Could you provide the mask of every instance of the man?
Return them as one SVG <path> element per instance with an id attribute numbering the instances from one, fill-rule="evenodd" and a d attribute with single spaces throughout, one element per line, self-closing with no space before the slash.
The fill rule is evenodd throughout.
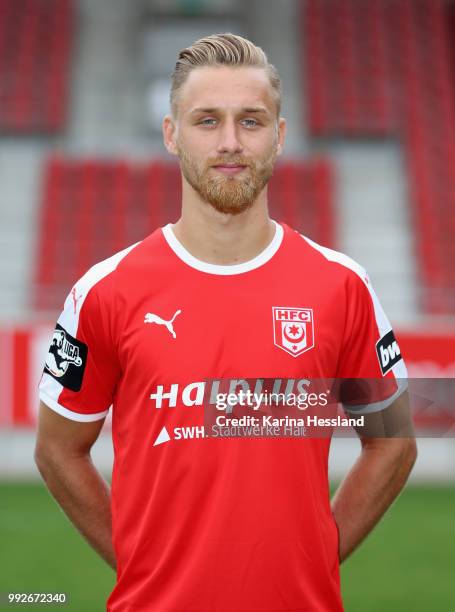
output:
<path id="1" fill-rule="evenodd" d="M 405 438 L 361 436 L 362 452 L 330 504 L 327 471 L 330 438 L 208 435 L 206 390 L 236 379 L 308 381 L 323 378 L 368 378 L 388 381 L 387 394 L 349 410 L 385 422 L 384 414 L 397 418 L 409 432 L 408 395 L 399 381 L 407 375 L 389 323 L 362 268 L 346 256 L 323 247 L 267 217 L 267 183 L 285 140 L 285 120 L 280 117 L 280 79 L 262 50 L 239 36 L 224 34 L 203 38 L 181 52 L 172 78 L 170 115 L 162 122 L 166 150 L 179 157 L 182 175 L 182 213 L 177 223 L 159 228 L 143 241 L 94 266 L 76 285 L 81 298 L 74 307 L 70 293 L 56 328 L 62 360 L 69 356 L 64 373 L 46 368 L 39 388 L 41 401 L 36 462 L 50 490 L 80 532 L 117 572 L 117 583 L 107 603 L 109 611 L 342 611 L 338 566 L 368 534 L 403 487 L 417 455 L 412 433 Z M 90 452 L 111 404 L 115 460 L 111 492 L 91 462 Z"/>

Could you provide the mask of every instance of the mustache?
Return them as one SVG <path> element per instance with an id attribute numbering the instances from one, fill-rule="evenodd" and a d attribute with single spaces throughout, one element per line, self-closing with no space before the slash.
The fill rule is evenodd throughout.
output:
<path id="1" fill-rule="evenodd" d="M 233 165 L 238 165 L 252 167 L 253 164 L 251 160 L 241 156 L 230 156 L 228 157 L 220 157 L 212 158 L 207 161 L 207 166 L 215 166 L 228 164 Z"/>

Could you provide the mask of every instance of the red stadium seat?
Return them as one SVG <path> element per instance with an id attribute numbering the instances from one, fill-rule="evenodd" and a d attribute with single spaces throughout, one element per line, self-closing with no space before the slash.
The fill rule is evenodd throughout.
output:
<path id="1" fill-rule="evenodd" d="M 69 64 L 72 41 L 73 21 L 73 0 L 0 0 L 0 133 L 52 133 L 60 131 L 65 126 L 67 107 Z"/>
<path id="2" fill-rule="evenodd" d="M 302 13 L 305 45 L 306 95 L 308 99 L 310 132 L 316 136 L 355 136 L 395 134 L 402 137 L 410 187 L 410 195 L 420 268 L 424 310 L 438 314 L 455 312 L 455 292 L 453 238 L 455 231 L 455 97 L 453 82 L 455 44 L 450 45 L 455 29 L 455 11 L 452 4 L 439 0 L 322 0 L 304 0 Z"/>
<path id="3" fill-rule="evenodd" d="M 397 110 L 393 102 L 393 67 L 387 55 L 388 43 L 387 37 L 386 4 L 380 0 L 308 0 L 302 2 L 305 49 L 304 60 L 307 86 L 304 93 L 308 99 L 310 131 L 315 135 L 355 135 L 376 134 L 383 135 L 392 133 L 397 124 L 396 115 Z"/>

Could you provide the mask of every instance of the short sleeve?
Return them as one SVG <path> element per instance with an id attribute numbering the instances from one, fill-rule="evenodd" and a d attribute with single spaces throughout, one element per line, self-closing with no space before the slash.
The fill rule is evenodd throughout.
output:
<path id="1" fill-rule="evenodd" d="M 108 413 L 119 377 L 120 370 L 112 335 L 112 300 L 108 283 L 105 278 L 93 284 L 90 276 L 81 279 L 72 289 L 65 302 L 63 311 L 58 319 L 50 344 L 39 389 L 40 399 L 48 406 L 63 416 L 76 421 L 93 421 L 104 418 Z"/>
<path id="2" fill-rule="evenodd" d="M 391 324 L 384 311 L 373 288 L 367 273 L 362 269 L 358 272 L 349 271 L 346 283 L 346 319 L 338 366 L 337 378 L 341 386 L 341 399 L 346 411 L 356 413 L 370 413 L 387 408 L 407 387 L 407 372 L 398 343 L 394 335 Z"/>

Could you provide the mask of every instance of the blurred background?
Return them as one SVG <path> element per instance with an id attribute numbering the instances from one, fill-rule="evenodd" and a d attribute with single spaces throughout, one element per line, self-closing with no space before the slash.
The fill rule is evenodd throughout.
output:
<path id="1" fill-rule="evenodd" d="M 168 108 L 169 77 L 179 50 L 205 34 L 228 31 L 243 35 L 262 46 L 281 74 L 284 90 L 283 116 L 288 120 L 287 147 L 270 184 L 270 213 L 321 244 L 345 252 L 365 266 L 394 328 L 412 378 L 455 379 L 455 2 L 448 0 L 83 0 L 0 0 L 0 591 L 68 592 L 71 610 L 102 610 L 115 577 L 84 543 L 41 485 L 32 457 L 37 405 L 37 386 L 54 322 L 72 285 L 92 265 L 179 217 L 180 183 L 178 167 L 162 146 L 161 121 Z M 371 537 L 342 569 L 346 610 L 446 611 L 455 609 L 452 581 L 455 574 L 455 460 L 453 395 L 416 416 L 420 454 L 409 485 Z M 330 467 L 334 487 L 360 452 L 356 439 L 334 439 Z M 94 451 L 94 461 L 109 479 L 112 461 L 109 418 Z"/>

